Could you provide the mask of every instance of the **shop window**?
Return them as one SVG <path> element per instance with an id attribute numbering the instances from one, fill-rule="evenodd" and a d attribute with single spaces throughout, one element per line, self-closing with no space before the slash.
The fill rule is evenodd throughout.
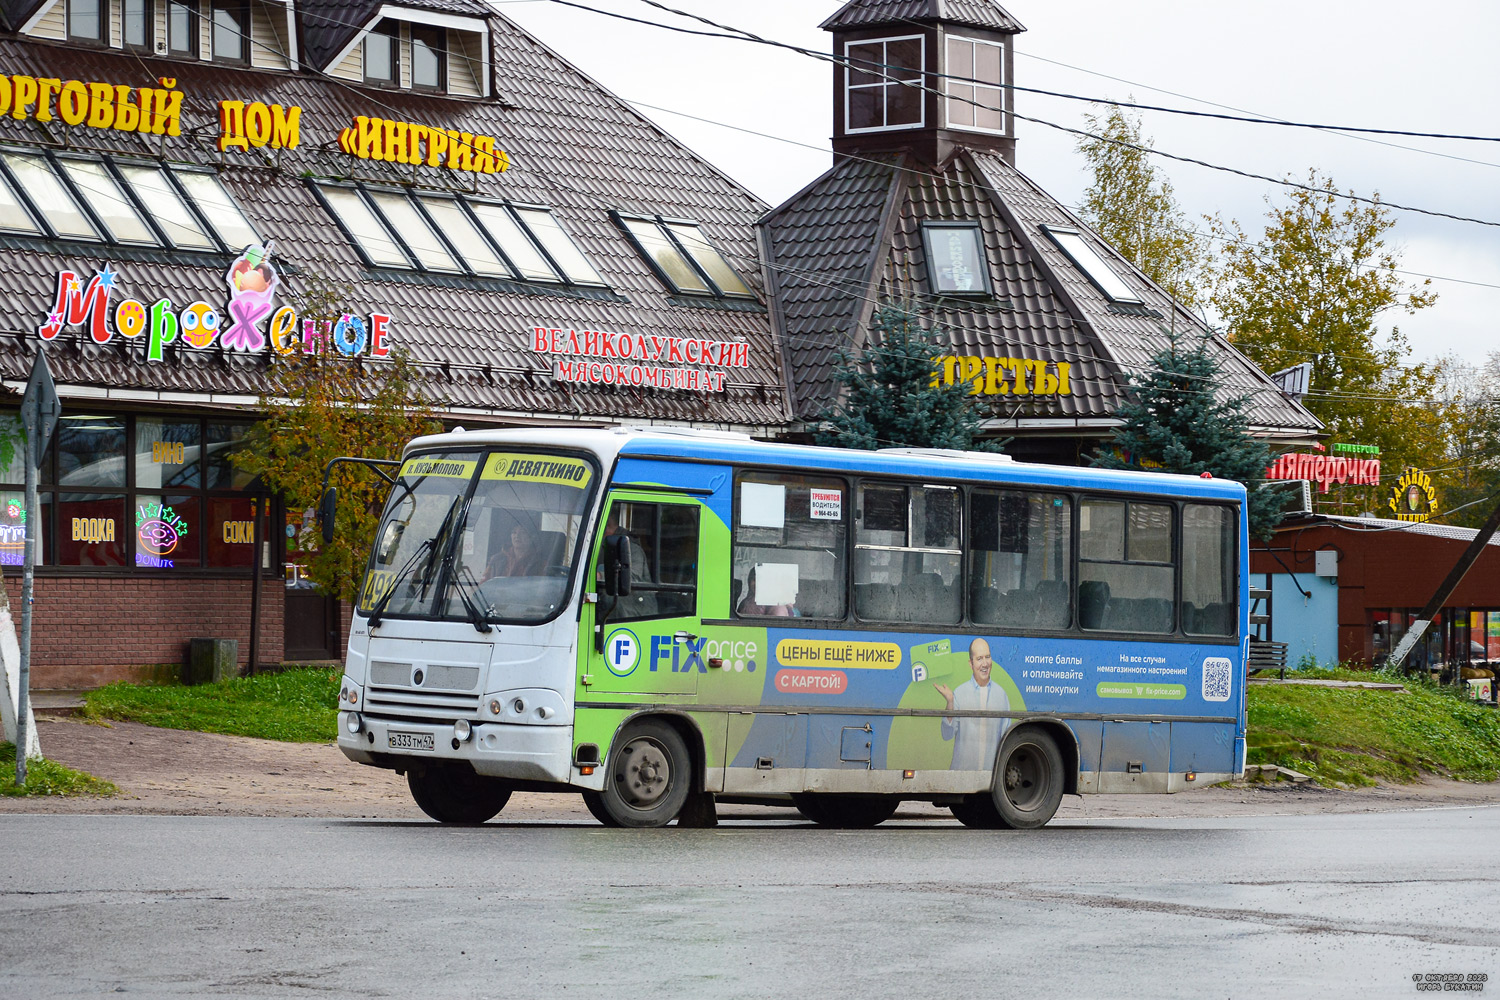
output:
<path id="1" fill-rule="evenodd" d="M 180 422 L 140 417 L 135 420 L 135 486 L 139 489 L 196 489 L 201 485 L 199 422 L 195 419 Z"/>
<path id="2" fill-rule="evenodd" d="M 199 554 L 201 529 L 202 501 L 200 497 L 189 495 L 161 495 L 137 494 L 134 499 L 132 530 L 134 538 L 134 565 L 144 568 L 170 569 L 199 566 L 201 562 Z"/>
<path id="3" fill-rule="evenodd" d="M 411 268 L 411 262 L 384 224 L 356 189 L 319 185 L 318 190 L 332 213 L 338 220 L 358 250 L 374 265 Z"/>
<path id="4" fill-rule="evenodd" d="M 140 202 L 150 207 L 153 219 L 172 245 L 180 248 L 211 251 L 219 249 L 167 176 L 164 167 L 119 164 L 120 172 L 132 188 Z"/>
<path id="5" fill-rule="evenodd" d="M 454 272 L 462 270 L 443 245 L 440 239 L 406 194 L 370 190 L 369 194 L 375 206 L 384 216 L 392 231 L 398 235 L 422 268 L 433 271 Z"/>
<path id="6" fill-rule="evenodd" d="M 512 272 L 491 247 L 474 222 L 455 199 L 435 196 L 418 198 L 427 215 L 457 251 L 467 266 L 476 273 L 484 276 L 511 277 Z"/>
<path id="7" fill-rule="evenodd" d="M 609 613 L 610 620 L 623 620 L 677 617 L 695 614 L 698 553 L 698 522 L 699 508 L 695 505 L 617 502 L 612 506 L 606 527 L 606 535 L 628 535 L 631 554 L 631 594 L 619 598 Z"/>
<path id="8" fill-rule="evenodd" d="M 69 42 L 82 42 L 96 44 L 104 44 L 107 40 L 105 36 L 105 27 L 107 23 L 107 0 L 66 0 L 66 14 L 67 34 Z"/>
<path id="9" fill-rule="evenodd" d="M 52 169 L 48 161 L 40 156 L 16 153 L 5 153 L 3 158 L 12 178 L 42 214 L 54 235 L 93 240 L 99 239 L 97 232 Z"/>
<path id="10" fill-rule="evenodd" d="M 574 284 L 591 285 L 605 285 L 604 280 L 559 224 L 549 209 L 532 207 L 515 207 L 516 215 L 522 226 L 526 227 L 567 281 Z"/>
<path id="11" fill-rule="evenodd" d="M 252 424 L 239 422 L 217 422 L 211 421 L 207 423 L 205 439 L 205 485 L 210 489 L 230 489 L 241 490 L 250 488 L 254 480 L 254 474 L 234 463 L 233 456 L 243 450 L 247 444 Z"/>
<path id="12" fill-rule="evenodd" d="M 411 29 L 411 61 L 412 85 L 414 89 L 441 91 L 446 89 L 447 72 L 446 34 L 444 29 L 413 25 Z"/>
<path id="13" fill-rule="evenodd" d="M 256 512 L 257 503 L 264 503 L 248 497 L 210 497 L 207 501 L 208 518 L 205 535 L 206 563 L 209 568 L 248 568 L 253 566 L 255 556 Z"/>
<path id="14" fill-rule="evenodd" d="M 120 417 L 65 414 L 60 417 L 50 451 L 56 459 L 56 484 L 63 487 L 109 487 L 122 488 L 126 486 L 125 449 L 125 419 Z"/>
<path id="15" fill-rule="evenodd" d="M 795 617 L 841 619 L 846 615 L 847 484 L 838 479 L 774 473 L 745 472 L 736 483 L 731 592 L 732 611 L 739 617 Z"/>
<path id="16" fill-rule="evenodd" d="M 24 562 L 24 547 L 27 516 L 24 491 L 18 489 L 0 490 L 0 565 L 21 566 Z M 46 532 L 42 529 L 46 522 L 42 520 L 38 526 L 37 564 L 45 561 Z M 41 499 L 43 503 L 50 503 L 50 495 L 42 494 Z"/>
<path id="17" fill-rule="evenodd" d="M 991 294 L 990 271 L 981 229 L 977 223 L 963 222 L 959 223 L 926 223 L 921 226 L 929 284 L 934 292 L 949 295 L 986 296 Z"/>
<path id="18" fill-rule="evenodd" d="M 197 3 L 190 0 L 167 0 L 167 28 L 169 53 L 174 56 L 193 58 L 197 56 L 199 44 Z"/>
<path id="19" fill-rule="evenodd" d="M 1183 507 L 1182 590 L 1183 631 L 1189 635 L 1230 636 L 1237 634 L 1236 512 L 1230 507 L 1196 504 L 1188 504 Z"/>
<path id="20" fill-rule="evenodd" d="M 122 0 L 121 22 L 123 38 L 123 43 L 126 48 L 151 52 L 153 47 L 154 31 L 153 4 L 148 0 Z"/>
<path id="21" fill-rule="evenodd" d="M 924 43 L 921 35 L 846 43 L 846 132 L 855 132 L 918 127 L 924 123 L 923 74 L 925 63 Z"/>
<path id="22" fill-rule="evenodd" d="M 1174 632 L 1174 573 L 1172 545 L 1173 511 L 1170 505 L 1087 499 L 1080 505 L 1078 589 L 1079 620 L 1082 628 L 1125 632 L 1166 633 Z"/>
<path id="23" fill-rule="evenodd" d="M 249 62 L 250 14 L 247 4 L 230 0 L 214 0 L 212 11 L 212 56 L 214 61 L 243 64 Z"/>
<path id="24" fill-rule="evenodd" d="M 57 564 L 64 566 L 122 567 L 126 565 L 132 548 L 132 528 L 126 519 L 125 498 L 123 494 L 59 493 L 57 507 Z"/>
<path id="25" fill-rule="evenodd" d="M 0 483 L 13 484 L 24 484 L 24 451 L 23 430 L 19 414 L 13 411 L 0 411 Z"/>
<path id="26" fill-rule="evenodd" d="M 721 254 L 711 245 L 695 223 L 666 220 L 659 217 L 649 218 L 625 216 L 615 212 L 614 219 L 625 232 L 638 251 L 672 292 L 679 294 L 737 297 L 753 297 L 752 293 Z"/>
<path id="27" fill-rule="evenodd" d="M 561 280 L 559 273 L 552 267 L 506 206 L 490 203 L 472 201 L 467 204 L 477 219 L 518 273 L 522 279 L 530 281 L 557 282 Z"/>
<path id="28" fill-rule="evenodd" d="M 971 496 L 970 537 L 970 613 L 974 623 L 1020 629 L 1065 629 L 1071 624 L 1071 559 L 1072 504 L 1069 497 L 1059 494 L 1010 491 L 975 490 Z"/>
<path id="29" fill-rule="evenodd" d="M 1138 304 L 1142 301 L 1088 242 L 1078 230 L 1043 225 L 1044 230 L 1076 267 L 1112 302 Z"/>
<path id="30" fill-rule="evenodd" d="M 946 83 L 945 87 L 948 124 L 953 127 L 991 132 L 1003 132 L 1003 46 L 996 42 L 951 36 L 947 37 Z"/>
<path id="31" fill-rule="evenodd" d="M 158 239 L 102 162 L 89 160 L 61 159 L 61 164 L 65 173 L 101 222 L 117 242 L 157 245 Z"/>
<path id="32" fill-rule="evenodd" d="M 859 489 L 853 578 L 856 616 L 865 620 L 905 623 L 956 623 L 961 619 L 962 589 L 959 580 L 962 561 L 962 495 L 954 487 L 864 483 Z"/>
<path id="33" fill-rule="evenodd" d="M 388 19 L 382 21 L 365 35 L 363 42 L 363 74 L 366 83 L 378 86 L 395 87 L 399 82 L 399 24 Z"/>
<path id="34" fill-rule="evenodd" d="M 261 243 L 260 238 L 235 201 L 215 175 L 199 171 L 177 170 L 172 173 L 197 206 L 202 217 L 210 221 L 216 233 L 226 248 L 235 251 Z"/>

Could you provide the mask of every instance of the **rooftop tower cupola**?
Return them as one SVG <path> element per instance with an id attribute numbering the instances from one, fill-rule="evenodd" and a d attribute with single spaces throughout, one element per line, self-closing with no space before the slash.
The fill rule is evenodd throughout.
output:
<path id="1" fill-rule="evenodd" d="M 834 35 L 834 157 L 902 152 L 929 164 L 943 163 L 955 145 L 993 150 L 1014 165 L 1012 98 L 1014 35 L 1026 29 L 1005 10 L 989 0 L 851 0 L 820 26 Z"/>

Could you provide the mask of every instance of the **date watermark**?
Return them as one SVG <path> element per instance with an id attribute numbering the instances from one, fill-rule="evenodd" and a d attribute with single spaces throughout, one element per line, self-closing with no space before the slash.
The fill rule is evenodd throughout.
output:
<path id="1" fill-rule="evenodd" d="M 1411 979 L 1418 992 L 1483 992 L 1488 980 L 1488 975 L 1484 973 L 1413 973 Z"/>

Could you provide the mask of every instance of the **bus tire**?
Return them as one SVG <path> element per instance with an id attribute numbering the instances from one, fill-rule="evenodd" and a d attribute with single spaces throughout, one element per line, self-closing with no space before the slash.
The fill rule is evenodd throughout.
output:
<path id="1" fill-rule="evenodd" d="M 1053 737 L 1039 728 L 1027 727 L 1013 731 L 1000 747 L 991 798 L 1003 827 L 1015 829 L 1034 829 L 1042 827 L 1054 816 L 1063 795 L 1064 781 L 1062 756 Z"/>
<path id="2" fill-rule="evenodd" d="M 458 824 L 481 824 L 494 817 L 503 809 L 511 795 L 511 789 L 503 780 L 481 776 L 466 767 L 437 766 L 410 770 L 407 775 L 409 789 L 416 804 L 431 818 L 441 823 Z"/>
<path id="3" fill-rule="evenodd" d="M 868 795 L 839 795 L 812 793 L 792 794 L 793 804 L 804 817 L 820 826 L 838 829 L 864 829 L 876 826 L 890 818 L 899 806 L 900 800 L 892 796 Z"/>
<path id="4" fill-rule="evenodd" d="M 962 801 L 950 804 L 949 808 L 953 815 L 964 826 L 975 829 L 1002 829 L 1006 827 L 997 809 L 992 795 L 984 793 L 965 797 Z"/>
<path id="5" fill-rule="evenodd" d="M 600 793 L 585 793 L 585 801 L 594 815 L 607 825 L 635 828 L 662 827 L 674 820 L 685 804 L 691 789 L 693 770 L 690 753 L 681 735 L 667 723 L 649 719 L 634 723 L 621 732 L 610 755 L 604 788 Z M 604 816 L 595 811 L 594 799 Z"/>

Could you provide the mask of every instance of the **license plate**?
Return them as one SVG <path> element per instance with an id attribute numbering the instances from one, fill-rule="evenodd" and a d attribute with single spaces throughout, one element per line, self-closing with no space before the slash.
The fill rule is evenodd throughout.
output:
<path id="1" fill-rule="evenodd" d="M 387 742 L 389 748 L 398 749 L 432 751 L 435 745 L 433 733 L 388 732 Z"/>

